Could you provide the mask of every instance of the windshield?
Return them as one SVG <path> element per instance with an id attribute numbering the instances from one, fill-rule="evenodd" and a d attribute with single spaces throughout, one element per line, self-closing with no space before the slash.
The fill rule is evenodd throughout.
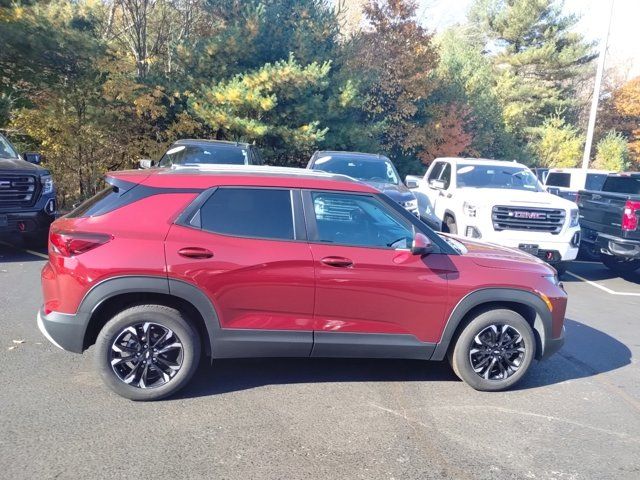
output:
<path id="1" fill-rule="evenodd" d="M 393 184 L 399 184 L 399 177 L 392 163 L 388 160 L 381 158 L 366 158 L 342 156 L 339 157 L 328 155 L 319 158 L 315 161 L 312 168 L 315 170 L 319 170 L 331 173 L 346 175 L 356 179 L 372 182 L 377 182 Z"/>
<path id="2" fill-rule="evenodd" d="M 516 166 L 500 165 L 495 166 L 489 165 L 463 164 L 458 164 L 457 171 L 457 186 L 460 188 L 464 187 L 483 188 L 493 188 L 512 189 L 532 191 L 543 191 L 537 178 L 529 169 Z"/>
<path id="3" fill-rule="evenodd" d="M 248 150 L 240 146 L 230 145 L 211 144 L 213 145 L 183 145 L 175 146 L 168 150 L 161 159 L 159 163 L 160 167 L 167 167 L 173 165 L 215 164 L 240 165 L 244 165 L 248 164 Z"/>
<path id="4" fill-rule="evenodd" d="M 18 155 L 9 142 L 0 134 L 0 158 L 8 159 L 11 158 L 18 158 Z"/>

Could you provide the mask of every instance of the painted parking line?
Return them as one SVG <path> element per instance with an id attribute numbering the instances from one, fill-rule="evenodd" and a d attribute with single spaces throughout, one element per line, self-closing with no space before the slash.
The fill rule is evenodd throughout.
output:
<path id="1" fill-rule="evenodd" d="M 48 255 L 35 251 L 27 249 L 20 248 L 6 242 L 2 241 L 0 241 L 0 245 L 2 245 L 31 254 L 32 255 L 40 257 L 48 260 Z"/>
<path id="2" fill-rule="evenodd" d="M 640 293 L 630 292 L 618 292 L 583 277 L 570 271 L 566 271 L 566 274 L 570 275 L 586 283 L 603 291 L 612 295 L 629 296 L 640 296 Z"/>

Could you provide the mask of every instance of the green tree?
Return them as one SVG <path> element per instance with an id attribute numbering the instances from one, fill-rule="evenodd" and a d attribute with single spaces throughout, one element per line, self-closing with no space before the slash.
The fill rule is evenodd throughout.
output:
<path id="1" fill-rule="evenodd" d="M 600 169 L 615 171 L 625 171 L 629 166 L 629 150 L 626 138 L 618 132 L 611 130 L 597 143 L 596 150 L 596 157 L 593 166 Z"/>
<path id="2" fill-rule="evenodd" d="M 261 68 L 217 83 L 210 87 L 204 87 L 189 103 L 194 113 L 208 125 L 218 138 L 224 138 L 257 142 L 269 148 L 278 163 L 302 163 L 307 159 L 299 156 L 310 152 L 326 133 L 326 127 L 321 126 L 317 113 L 322 111 L 325 100 L 324 94 L 327 87 L 327 76 L 331 67 L 328 62 L 320 64 L 315 62 L 303 67 L 292 56 L 287 60 L 265 65 Z"/>
<path id="3" fill-rule="evenodd" d="M 578 106 L 577 85 L 590 71 L 590 62 L 594 57 L 591 46 L 574 28 L 578 18 L 562 14 L 562 2 L 555 0 L 476 0 L 470 12 L 470 19 L 484 34 L 487 47 L 492 53 L 493 62 L 498 74 L 496 93 L 501 102 L 506 126 L 522 140 L 527 141 L 532 133 L 531 128 L 541 125 L 544 119 L 560 111 L 572 118 Z"/>
<path id="4" fill-rule="evenodd" d="M 578 166 L 582 155 L 583 143 L 583 137 L 577 129 L 568 123 L 558 115 L 546 118 L 542 125 L 532 130 L 532 140 L 530 147 L 539 165 L 547 167 L 560 167 L 569 168 Z"/>

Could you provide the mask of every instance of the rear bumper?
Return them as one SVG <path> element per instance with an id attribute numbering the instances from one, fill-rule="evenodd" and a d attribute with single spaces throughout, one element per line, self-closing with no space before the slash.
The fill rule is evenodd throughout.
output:
<path id="1" fill-rule="evenodd" d="M 46 339 L 59 348 L 76 353 L 82 353 L 84 344 L 84 336 L 86 328 L 86 322 L 78 315 L 53 312 L 45 314 L 44 309 L 41 308 L 37 315 L 37 324 L 39 329 Z"/>

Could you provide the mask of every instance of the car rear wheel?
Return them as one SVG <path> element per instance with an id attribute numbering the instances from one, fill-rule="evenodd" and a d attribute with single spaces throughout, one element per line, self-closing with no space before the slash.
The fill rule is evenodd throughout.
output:
<path id="1" fill-rule="evenodd" d="M 460 333 L 449 356 L 449 360 L 456 375 L 473 388 L 482 391 L 501 391 L 509 388 L 519 381 L 527 372 L 535 355 L 536 343 L 532 328 L 522 316 L 512 310 L 497 309 L 487 311 L 474 318 Z"/>
<path id="2" fill-rule="evenodd" d="M 161 399 L 175 393 L 186 385 L 196 370 L 200 356 L 200 341 L 196 332 L 190 325 L 186 317 L 176 309 L 160 305 L 140 305 L 124 310 L 112 318 L 99 333 L 96 345 L 96 367 L 106 385 L 121 396 L 134 400 L 144 401 Z"/>
<path id="3" fill-rule="evenodd" d="M 625 274 L 631 273 L 640 268 L 640 259 L 629 259 L 629 260 L 611 255 L 605 255 L 601 255 L 601 260 L 604 265 L 615 273 L 624 275 Z"/>

